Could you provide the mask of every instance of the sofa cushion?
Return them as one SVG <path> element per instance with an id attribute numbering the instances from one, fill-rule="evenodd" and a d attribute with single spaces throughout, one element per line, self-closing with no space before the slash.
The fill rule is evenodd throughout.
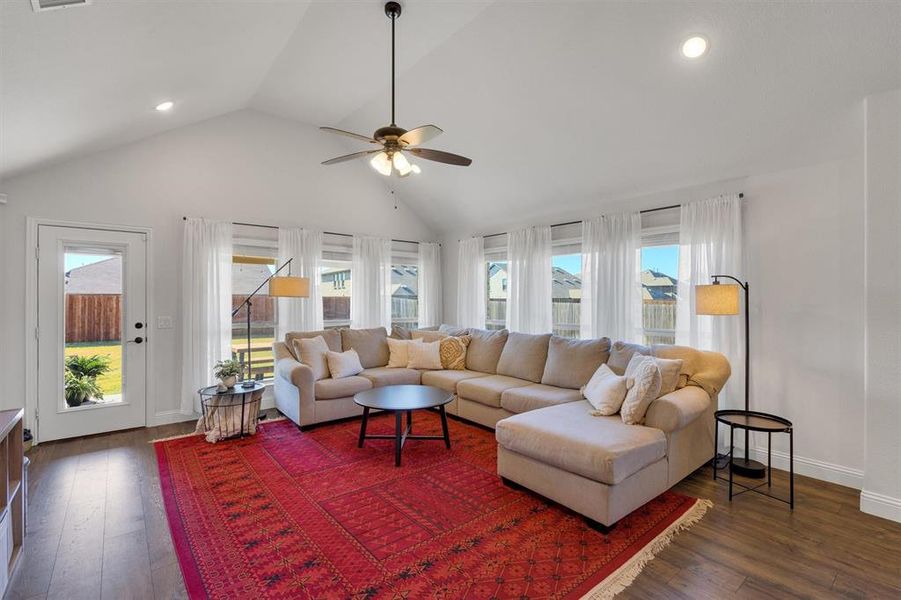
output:
<path id="1" fill-rule="evenodd" d="M 510 332 L 497 365 L 497 374 L 524 379 L 537 383 L 541 381 L 544 371 L 548 353 L 548 348 L 551 334 L 527 334 L 515 332 Z"/>
<path id="2" fill-rule="evenodd" d="M 397 339 L 389 337 L 387 341 L 389 348 L 389 361 L 386 367 L 399 368 L 406 368 L 409 361 L 409 345 L 413 342 L 410 340 Z"/>
<path id="3" fill-rule="evenodd" d="M 412 331 L 408 328 L 402 326 L 396 325 L 392 325 L 392 329 L 389 338 L 401 340 L 412 340 Z"/>
<path id="4" fill-rule="evenodd" d="M 533 384 L 529 381 L 502 375 L 491 375 L 482 377 L 460 381 L 457 386 L 457 395 L 463 398 L 497 408 L 501 408 L 501 396 L 503 392 L 511 388 L 522 387 Z"/>
<path id="5" fill-rule="evenodd" d="M 539 384 L 533 384 L 528 386 L 509 389 L 501 393 L 501 407 L 513 413 L 519 413 L 564 403 L 577 401 L 582 399 L 581 394 L 578 390 L 574 390 Z"/>
<path id="6" fill-rule="evenodd" d="M 384 327 L 369 329 L 341 329 L 342 347 L 344 351 L 352 348 L 358 352 L 363 368 L 370 368 L 388 365 L 389 357 L 389 350 L 387 340 L 387 332 Z"/>
<path id="7" fill-rule="evenodd" d="M 448 334 L 439 331 L 423 330 L 413 330 L 411 333 L 413 340 L 429 343 L 439 341 L 447 336 Z"/>
<path id="8" fill-rule="evenodd" d="M 587 384 L 600 365 L 606 363 L 610 355 L 611 343 L 609 338 L 579 340 L 565 338 L 558 336 L 552 336 L 549 343 L 547 360 L 541 380 L 543 384 L 572 389 L 579 389 Z"/>
<path id="9" fill-rule="evenodd" d="M 285 342 L 289 350 L 293 353 L 294 349 L 293 341 L 296 339 L 307 339 L 319 336 L 323 337 L 330 350 L 338 352 L 342 351 L 342 342 L 340 330 L 331 329 L 333 330 L 324 330 L 301 332 L 288 332 L 285 336 Z M 299 360 L 298 356 L 294 357 Z"/>
<path id="10" fill-rule="evenodd" d="M 356 375 L 339 379 L 326 379 L 315 382 L 314 392 L 317 400 L 325 400 L 348 397 L 365 390 L 373 388 L 373 384 L 369 379 L 360 375 Z"/>
<path id="11" fill-rule="evenodd" d="M 440 349 L 441 341 L 426 342 L 415 340 L 409 343 L 408 352 L 408 362 L 407 367 L 413 369 L 442 370 L 441 352 Z"/>
<path id="12" fill-rule="evenodd" d="M 466 370 L 443 370 L 439 371 L 428 371 L 422 372 L 422 385 L 427 385 L 436 387 L 454 393 L 457 391 L 457 384 L 462 381 L 482 377 L 487 377 L 487 374 Z"/>
<path id="13" fill-rule="evenodd" d="M 377 367 L 363 370 L 359 375 L 368 379 L 372 382 L 373 387 L 381 387 L 389 385 L 404 385 L 411 384 L 416 385 L 420 384 L 421 378 L 421 372 L 414 369 L 382 367 Z"/>
<path id="14" fill-rule="evenodd" d="M 328 369 L 332 378 L 337 379 L 358 375 L 364 369 L 360 362 L 358 353 L 354 349 L 350 349 L 345 352 L 338 352 L 328 351 L 326 354 L 328 365 Z"/>
<path id="15" fill-rule="evenodd" d="M 650 356 L 652 354 L 651 347 L 637 344 L 618 341 L 613 343 L 607 363 L 611 370 L 618 375 L 623 375 L 634 353 Z"/>
<path id="16" fill-rule="evenodd" d="M 509 334 L 506 329 L 494 331 L 471 329 L 469 334 L 472 338 L 467 352 L 466 363 L 466 369 L 495 375 L 497 369 L 497 365 Z"/>
<path id="17" fill-rule="evenodd" d="M 330 373 L 327 360 L 327 354 L 330 349 L 322 336 L 317 336 L 313 338 L 295 338 L 293 341 L 293 352 L 300 362 L 309 366 L 313 372 L 315 380 L 319 380 L 329 377 Z"/>
<path id="18" fill-rule="evenodd" d="M 469 328 L 463 328 L 453 325 L 443 324 L 439 326 L 438 331 L 439 331 L 453 337 L 458 337 L 468 335 L 469 331 Z"/>
<path id="19" fill-rule="evenodd" d="M 536 460 L 608 485 L 618 484 L 631 475 L 665 457 L 666 453 L 666 439 L 663 432 L 655 428 L 624 424 L 619 416 L 591 417 L 588 413 L 593 409 L 587 401 L 578 401 L 522 413 L 500 420 L 496 426 L 496 439 L 504 448 Z"/>
<path id="20" fill-rule="evenodd" d="M 598 369 L 583 389 L 582 393 L 587 401 L 592 405 L 595 410 L 592 414 L 596 416 L 606 416 L 613 415 L 619 412 L 628 392 L 634 381 L 623 375 L 617 375 L 604 363 Z"/>
<path id="21" fill-rule="evenodd" d="M 635 353 L 625 372 L 626 379 L 635 381 L 629 388 L 620 410 L 620 415 L 624 423 L 632 425 L 643 424 L 646 412 L 651 403 L 660 395 L 661 381 L 661 373 L 654 357 L 645 356 Z"/>

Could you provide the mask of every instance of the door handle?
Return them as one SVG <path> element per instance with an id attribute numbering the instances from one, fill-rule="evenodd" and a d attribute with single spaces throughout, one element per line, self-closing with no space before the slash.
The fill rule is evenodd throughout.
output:
<path id="1" fill-rule="evenodd" d="M 140 344 L 144 342 L 144 338 L 140 337 L 136 337 L 134 340 L 130 340 L 126 341 L 126 345 L 127 344 L 131 343 Z"/>

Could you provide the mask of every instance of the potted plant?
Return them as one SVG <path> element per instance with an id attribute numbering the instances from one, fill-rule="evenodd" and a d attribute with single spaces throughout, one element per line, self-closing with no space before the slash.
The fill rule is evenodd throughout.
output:
<path id="1" fill-rule="evenodd" d="M 220 361 L 215 365 L 214 376 L 220 380 L 221 385 L 226 388 L 230 388 L 234 387 L 237 381 L 237 376 L 242 372 L 242 366 L 237 360 L 233 359 Z"/>
<path id="2" fill-rule="evenodd" d="M 109 357 L 101 355 L 73 355 L 66 358 L 65 364 L 66 370 L 77 376 L 82 377 L 96 378 L 106 373 L 110 370 L 110 361 Z"/>
<path id="3" fill-rule="evenodd" d="M 86 400 L 93 398 L 102 398 L 102 393 L 94 378 L 83 376 L 79 376 L 67 370 L 65 373 L 65 399 L 68 406 L 73 407 L 79 406 Z"/>

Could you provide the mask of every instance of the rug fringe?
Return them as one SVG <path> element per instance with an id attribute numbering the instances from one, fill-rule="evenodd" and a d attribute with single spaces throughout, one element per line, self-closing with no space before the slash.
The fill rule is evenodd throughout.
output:
<path id="1" fill-rule="evenodd" d="M 201 435 L 205 435 L 201 432 L 189 432 L 189 433 L 154 439 L 147 442 L 150 444 L 156 444 L 154 443 L 186 438 Z M 270 422 L 282 421 L 287 419 L 287 417 L 282 416 L 280 417 L 268 418 L 258 423 L 258 426 Z"/>
<path id="2" fill-rule="evenodd" d="M 586 594 L 581 600 L 609 600 L 631 585 L 648 563 L 655 558 L 657 554 L 669 545 L 677 534 L 688 529 L 701 520 L 709 508 L 713 507 L 713 502 L 705 499 L 698 499 L 695 503 L 684 515 L 662 532 L 649 544 L 625 564 Z"/>

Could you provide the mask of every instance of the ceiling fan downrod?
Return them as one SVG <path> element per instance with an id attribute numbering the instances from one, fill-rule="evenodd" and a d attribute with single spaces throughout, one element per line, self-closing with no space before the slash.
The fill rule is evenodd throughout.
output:
<path id="1" fill-rule="evenodd" d="M 396 127 L 395 114 L 395 25 L 396 21 L 400 16 L 402 12 L 402 7 L 397 1 L 390 1 L 385 4 L 385 13 L 391 20 L 391 120 L 390 122 L 392 127 Z"/>

